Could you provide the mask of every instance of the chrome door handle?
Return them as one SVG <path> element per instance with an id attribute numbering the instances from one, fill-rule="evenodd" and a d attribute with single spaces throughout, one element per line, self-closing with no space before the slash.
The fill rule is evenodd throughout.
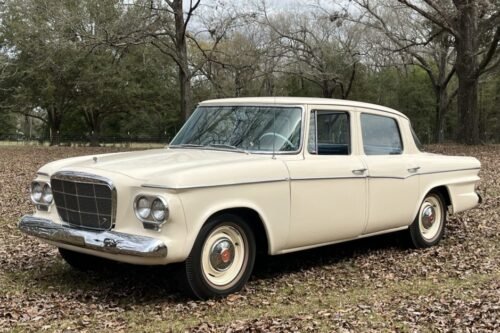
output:
<path id="1" fill-rule="evenodd" d="M 407 171 L 411 173 L 415 173 L 421 168 L 419 167 L 412 167 L 414 168 L 410 168 L 406 169 L 409 170 Z"/>
<path id="2" fill-rule="evenodd" d="M 365 167 L 364 169 L 360 169 L 352 170 L 352 173 L 356 175 L 363 175 L 367 169 Z"/>

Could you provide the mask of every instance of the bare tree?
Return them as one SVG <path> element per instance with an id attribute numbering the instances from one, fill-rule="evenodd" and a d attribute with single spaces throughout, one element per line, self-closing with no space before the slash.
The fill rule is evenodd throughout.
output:
<path id="1" fill-rule="evenodd" d="M 407 54 L 411 59 L 403 59 L 406 63 L 415 64 L 423 69 L 428 75 L 435 95 L 436 105 L 434 140 L 443 143 L 445 118 L 450 104 L 457 95 L 458 90 L 454 89 L 450 94 L 448 87 L 455 73 L 455 67 L 453 63 L 455 56 L 452 39 L 449 33 L 443 29 L 418 17 L 414 17 L 412 13 L 385 3 L 367 0 L 356 0 L 357 4 L 363 11 L 359 17 L 354 17 L 354 21 L 361 23 L 369 27 L 373 31 L 378 31 L 386 37 L 389 43 L 379 42 L 378 47 L 381 51 L 399 55 Z"/>
<path id="2" fill-rule="evenodd" d="M 82 32 L 95 47 L 104 44 L 120 48 L 126 48 L 132 45 L 150 43 L 156 47 L 164 54 L 172 59 L 177 64 L 180 96 L 180 109 L 186 120 L 193 110 L 193 95 L 191 81 L 194 74 L 190 66 L 187 37 L 188 33 L 188 26 L 200 4 L 201 0 L 189 0 L 189 2 L 181 0 L 138 0 L 123 3 L 126 9 L 122 25 L 110 31 L 106 25 L 91 28 L 101 30 L 97 38 L 87 31 Z M 190 4 L 184 9 L 185 2 Z"/>
<path id="3" fill-rule="evenodd" d="M 199 62 L 201 64 L 198 68 L 203 75 L 213 85 L 217 97 L 256 95 L 272 95 L 274 90 L 273 75 L 276 57 L 275 52 L 276 48 L 272 44 L 267 30 L 263 30 L 260 25 L 256 25 L 253 20 L 254 16 L 252 13 L 242 13 L 235 12 L 225 15 L 220 15 L 214 20 L 204 22 L 206 26 L 204 31 L 207 36 L 203 38 L 198 37 L 193 39 L 199 50 L 202 58 Z"/>
<path id="4" fill-rule="evenodd" d="M 458 139 L 462 142 L 468 144 L 476 144 L 480 142 L 479 127 L 478 96 L 478 85 L 479 77 L 499 64 L 500 58 L 497 51 L 500 38 L 500 5 L 499 1 L 479 0 L 445 0 L 441 1 L 431 0 L 418 1 L 414 0 L 397 0 L 398 2 L 411 9 L 453 36 L 456 53 L 455 69 L 458 79 L 458 107 L 460 119 L 458 133 Z"/>
<path id="5" fill-rule="evenodd" d="M 283 63 L 282 72 L 295 75 L 320 87 L 323 97 L 332 98 L 336 90 L 340 91 L 337 95 L 341 98 L 348 98 L 355 78 L 360 54 L 358 48 L 359 35 L 363 33 L 359 28 L 344 20 L 346 13 L 327 14 L 314 10 L 304 13 L 296 14 L 290 13 L 284 14 L 270 15 L 263 1 L 261 11 L 263 15 L 261 23 L 271 29 L 278 39 L 283 50 L 282 55 L 287 61 Z"/>

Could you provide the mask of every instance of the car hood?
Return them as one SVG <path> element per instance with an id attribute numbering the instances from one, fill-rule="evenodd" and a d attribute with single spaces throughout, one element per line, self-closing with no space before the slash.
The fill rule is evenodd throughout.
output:
<path id="1" fill-rule="evenodd" d="M 202 186 L 226 183 L 231 183 L 235 179 L 239 181 L 255 181 L 280 179 L 286 177 L 286 168 L 283 163 L 272 159 L 270 155 L 259 155 L 228 151 L 193 149 L 155 149 L 142 151 L 96 155 L 91 155 L 60 160 L 47 164 L 38 171 L 49 176 L 59 171 L 74 171 L 111 177 L 116 174 L 128 177 L 147 184 L 176 187 L 197 186 Z M 261 171 L 265 168 L 266 172 Z"/>

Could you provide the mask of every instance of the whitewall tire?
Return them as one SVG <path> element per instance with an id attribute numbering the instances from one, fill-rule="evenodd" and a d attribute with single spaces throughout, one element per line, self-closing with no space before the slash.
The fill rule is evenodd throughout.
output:
<path id="1" fill-rule="evenodd" d="M 202 299 L 214 297 L 222 297 L 241 290 L 248 280 L 252 272 L 255 260 L 256 248 L 255 237 L 250 227 L 241 217 L 231 214 L 221 214 L 211 219 L 202 227 L 191 252 L 185 263 L 185 270 L 188 289 L 193 296 Z"/>
<path id="2" fill-rule="evenodd" d="M 444 199 L 440 193 L 436 192 L 430 192 L 424 199 L 420 207 L 416 217 L 409 229 L 410 236 L 414 247 L 419 248 L 423 248 L 432 246 L 438 243 L 442 238 L 444 234 L 446 221 L 446 208 Z"/>

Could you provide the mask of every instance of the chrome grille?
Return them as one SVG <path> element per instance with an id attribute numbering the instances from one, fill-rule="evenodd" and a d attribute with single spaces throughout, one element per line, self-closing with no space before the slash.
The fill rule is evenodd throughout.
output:
<path id="1" fill-rule="evenodd" d="M 89 174 L 70 172 L 61 172 L 51 176 L 51 185 L 54 197 L 55 204 L 59 215 L 62 220 L 70 225 L 75 227 L 99 230 L 107 230 L 111 229 L 114 223 L 116 210 L 116 193 L 111 182 L 104 178 Z"/>

